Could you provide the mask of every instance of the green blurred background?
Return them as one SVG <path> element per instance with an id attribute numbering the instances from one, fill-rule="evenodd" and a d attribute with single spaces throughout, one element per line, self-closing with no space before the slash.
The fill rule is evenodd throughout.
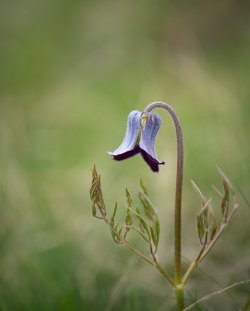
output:
<path id="1" fill-rule="evenodd" d="M 117 199 L 122 213 L 125 185 L 134 193 L 138 190 L 138 181 L 141 177 L 149 188 L 151 197 L 159 209 L 162 231 L 160 247 L 161 262 L 173 269 L 173 216 L 175 165 L 175 134 L 172 122 L 165 112 L 161 113 L 164 122 L 157 138 L 157 152 L 160 159 L 167 161 L 158 174 L 153 174 L 139 156 L 123 162 L 114 162 L 105 152 L 114 149 L 121 143 L 125 131 L 128 113 L 135 109 L 142 110 L 151 101 L 162 100 L 172 104 L 182 122 L 185 148 L 185 163 L 183 209 L 183 266 L 197 254 L 199 247 L 195 226 L 195 218 L 200 204 L 190 184 L 190 179 L 194 180 L 209 197 L 213 195 L 211 184 L 220 187 L 220 178 L 216 168 L 217 163 L 249 199 L 250 150 L 249 141 L 250 117 L 250 7 L 249 2 L 232 0 L 212 1 L 114 1 L 81 0 L 4 1 L 0 3 L 0 141 L 0 310 L 171 310 L 174 305 L 174 293 L 159 274 L 122 247 L 115 246 L 105 225 L 92 217 L 89 192 L 93 162 L 101 174 L 106 205 L 111 212 Z M 237 196 L 241 206 L 232 223 L 209 257 L 194 274 L 187 287 L 186 298 L 189 302 L 233 283 L 250 278 L 249 223 L 250 209 L 236 188 Z M 249 297 L 249 286 L 245 285 L 218 296 L 199 306 L 196 310 L 242 310 Z M 144 250 L 139 240 L 135 240 L 139 248 Z"/>

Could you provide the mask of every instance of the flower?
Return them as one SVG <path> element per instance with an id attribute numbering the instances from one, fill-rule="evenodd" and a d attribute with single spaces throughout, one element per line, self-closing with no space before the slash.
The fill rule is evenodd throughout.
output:
<path id="1" fill-rule="evenodd" d="M 166 164 L 159 160 L 156 154 L 155 149 L 155 139 L 161 124 L 161 119 L 160 115 L 150 112 L 146 114 L 142 112 L 138 111 L 132 111 L 128 117 L 127 129 L 125 137 L 121 145 L 117 149 L 112 152 L 108 152 L 109 155 L 113 156 L 113 159 L 120 161 L 128 158 L 138 153 L 141 153 L 142 157 L 154 172 L 159 172 L 159 164 Z"/>

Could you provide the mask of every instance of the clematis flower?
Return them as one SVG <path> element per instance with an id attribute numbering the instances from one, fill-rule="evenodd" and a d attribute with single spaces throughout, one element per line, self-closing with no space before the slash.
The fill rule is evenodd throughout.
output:
<path id="1" fill-rule="evenodd" d="M 120 161 L 136 155 L 137 153 L 141 153 L 142 157 L 154 172 L 159 172 L 159 164 L 166 164 L 159 160 L 156 154 L 155 149 L 155 139 L 161 124 L 161 119 L 160 115 L 150 112 L 146 114 L 142 112 L 138 111 L 133 111 L 128 115 L 127 129 L 125 137 L 121 145 L 117 149 L 112 152 L 108 152 L 109 155 L 113 156 L 113 159 Z"/>

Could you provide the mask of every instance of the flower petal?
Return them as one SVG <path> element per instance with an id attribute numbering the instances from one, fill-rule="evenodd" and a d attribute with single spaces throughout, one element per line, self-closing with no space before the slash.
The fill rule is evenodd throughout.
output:
<path id="1" fill-rule="evenodd" d="M 140 123 L 141 112 L 139 111 L 133 111 L 128 115 L 127 129 L 125 137 L 122 143 L 117 149 L 112 152 L 108 152 L 108 154 L 114 157 L 114 159 L 118 160 L 122 160 L 132 156 L 140 151 L 138 147 L 137 149 L 136 146 L 138 140 L 138 136 L 141 128 Z"/>
<path id="2" fill-rule="evenodd" d="M 160 163 L 156 161 L 151 157 L 148 153 L 141 149 L 141 154 L 146 163 L 148 164 L 153 172 L 158 172 L 159 170 L 159 164 L 164 164 L 164 162 Z"/>
<path id="3" fill-rule="evenodd" d="M 139 147 L 137 145 L 135 148 L 131 150 L 121 154 L 115 155 L 114 154 L 113 158 L 118 161 L 124 160 L 131 157 L 135 155 L 141 151 Z"/>
<path id="4" fill-rule="evenodd" d="M 161 164 L 165 164 L 164 162 L 159 160 L 156 154 L 155 149 L 155 139 L 161 124 L 161 119 L 160 115 L 150 112 L 149 111 L 147 118 L 146 123 L 143 129 L 142 130 L 141 137 L 139 145 L 140 149 L 142 150 L 141 153 L 144 159 L 150 166 L 153 171 L 158 171 L 158 165 Z"/>

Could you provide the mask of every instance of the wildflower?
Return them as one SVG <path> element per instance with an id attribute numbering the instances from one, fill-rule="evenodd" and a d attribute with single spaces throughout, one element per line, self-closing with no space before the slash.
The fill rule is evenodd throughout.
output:
<path id="1" fill-rule="evenodd" d="M 156 154 L 155 149 L 155 139 L 161 124 L 161 119 L 160 115 L 150 112 L 146 114 L 142 112 L 138 111 L 132 111 L 128 117 L 127 129 L 125 137 L 121 145 L 117 149 L 112 152 L 108 152 L 109 155 L 113 156 L 114 159 L 120 161 L 136 155 L 137 153 L 141 153 L 142 157 L 154 172 L 159 172 L 159 164 L 166 164 L 159 160 Z"/>

